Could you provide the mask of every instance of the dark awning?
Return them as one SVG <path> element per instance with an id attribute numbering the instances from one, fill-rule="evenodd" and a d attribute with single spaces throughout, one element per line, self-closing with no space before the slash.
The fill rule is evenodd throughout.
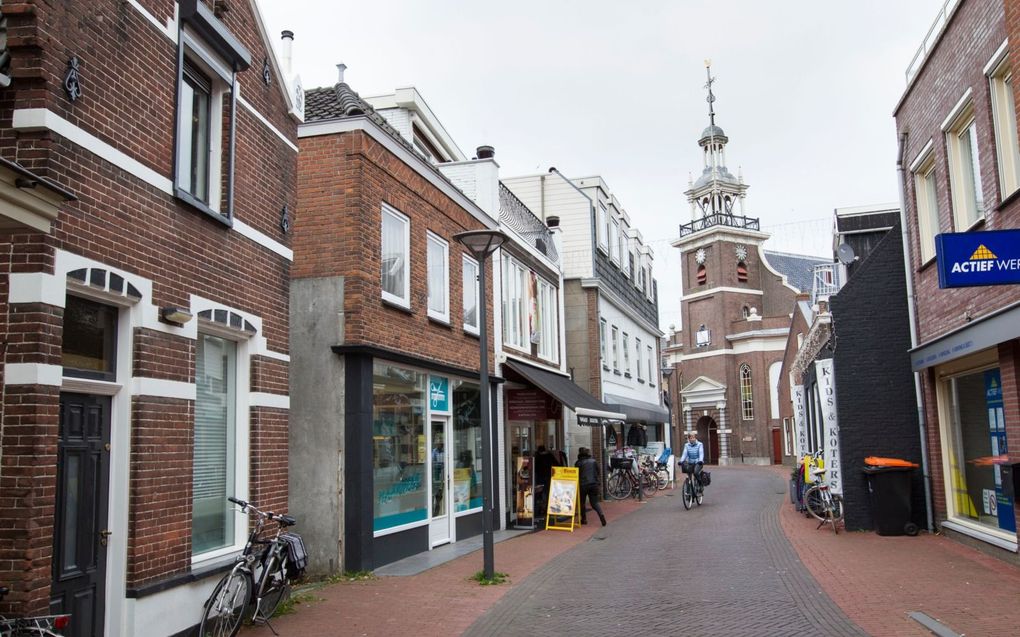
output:
<path id="1" fill-rule="evenodd" d="M 578 424 L 588 426 L 600 426 L 612 421 L 621 421 L 626 419 L 625 414 L 614 411 L 572 381 L 569 377 L 551 372 L 519 361 L 507 360 L 504 365 L 518 374 L 540 389 L 551 395 L 576 413 Z"/>
<path id="2" fill-rule="evenodd" d="M 669 413 L 666 408 L 662 406 L 633 399 L 606 394 L 605 401 L 608 408 L 626 414 L 626 422 L 638 422 L 647 424 L 656 423 L 666 423 L 669 419 Z"/>

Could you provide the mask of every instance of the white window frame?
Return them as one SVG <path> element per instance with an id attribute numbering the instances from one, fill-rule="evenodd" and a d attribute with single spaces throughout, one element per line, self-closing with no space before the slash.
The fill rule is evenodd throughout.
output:
<path id="1" fill-rule="evenodd" d="M 648 372 L 648 383 L 650 387 L 654 387 L 655 383 L 654 381 L 655 377 L 653 373 L 653 362 L 655 358 L 652 344 L 646 346 L 648 354 L 647 358 Z"/>
<path id="2" fill-rule="evenodd" d="M 619 261 L 621 269 L 625 275 L 629 275 L 630 268 L 629 265 L 629 250 L 627 250 L 627 227 L 621 223 L 620 230 L 618 237 L 618 247 Z"/>
<path id="3" fill-rule="evenodd" d="M 539 316 L 539 340 L 537 353 L 539 357 L 552 362 L 558 362 L 558 306 L 557 302 L 558 296 L 556 287 L 542 277 L 537 276 L 537 296 L 536 303 Z"/>
<path id="4" fill-rule="evenodd" d="M 410 296 L 410 218 L 389 205 L 383 202 L 380 226 L 381 235 L 380 242 L 380 283 L 383 300 L 408 309 L 411 307 Z M 383 230 L 383 226 L 387 217 L 403 224 L 403 265 L 404 273 L 402 294 L 398 295 L 387 291 L 382 285 L 382 276 L 383 256 L 385 252 L 383 244 L 386 234 Z"/>
<path id="5" fill-rule="evenodd" d="M 462 257 L 463 296 L 462 317 L 466 313 L 470 299 L 469 294 L 473 289 L 475 312 L 475 324 L 468 323 L 465 319 L 463 323 L 463 328 L 466 332 L 477 335 L 480 331 L 479 323 L 480 311 L 479 303 L 480 301 L 480 284 L 479 277 L 481 274 L 478 262 L 473 258 L 465 254 Z M 468 273 L 472 268 L 474 272 L 473 276 Z"/>
<path id="6" fill-rule="evenodd" d="M 633 260 L 632 282 L 636 288 L 641 289 L 642 285 L 641 279 L 643 278 L 643 274 L 641 270 L 641 265 L 640 254 L 636 246 L 631 249 L 630 255 Z M 630 260 L 628 259 L 628 264 Z"/>
<path id="7" fill-rule="evenodd" d="M 987 203 L 984 198 L 980 172 L 980 149 L 977 143 L 977 135 L 973 104 L 970 100 L 957 109 L 957 114 L 944 129 L 948 152 L 954 226 L 954 230 L 958 232 L 966 231 L 984 220 Z M 969 165 L 964 165 L 964 136 L 968 137 L 966 144 L 971 147 Z"/>
<path id="8" fill-rule="evenodd" d="M 738 367 L 738 375 L 741 409 L 741 416 L 742 420 L 754 420 L 754 401 L 753 374 L 749 364 L 744 363 Z"/>
<path id="9" fill-rule="evenodd" d="M 620 227 L 619 220 L 614 217 L 611 220 L 611 227 L 609 241 L 609 255 L 612 262 L 619 265 L 620 261 L 619 246 L 619 238 Z"/>
<path id="10" fill-rule="evenodd" d="M 608 211 L 604 203 L 598 202 L 597 207 L 596 231 L 598 247 L 605 253 L 608 254 Z"/>
<path id="11" fill-rule="evenodd" d="M 642 343 L 640 338 L 635 337 L 636 365 L 636 376 L 638 381 L 644 381 L 643 374 Z"/>
<path id="12" fill-rule="evenodd" d="M 918 225 L 918 239 L 920 255 L 920 263 L 925 264 L 935 257 L 935 236 L 940 232 L 937 185 L 937 176 L 935 164 L 934 153 L 930 151 L 922 159 L 914 173 L 915 203 Z"/>
<path id="13" fill-rule="evenodd" d="M 623 371 L 625 376 L 630 377 L 631 375 L 631 361 L 629 345 L 629 336 L 627 332 L 621 332 L 622 336 L 622 342 L 623 360 L 624 364 Z"/>
<path id="14" fill-rule="evenodd" d="M 608 338 L 608 324 L 606 318 L 600 318 L 600 346 L 601 362 L 604 369 L 609 369 L 608 362 L 607 342 Z"/>
<path id="15" fill-rule="evenodd" d="M 1004 58 L 996 66 L 989 75 L 990 92 L 992 105 L 992 115 L 998 168 L 1000 191 L 1000 198 L 1004 200 L 1020 188 L 1020 146 L 1018 142 L 1017 127 L 1011 66 Z"/>
<path id="16" fill-rule="evenodd" d="M 509 255 L 504 254 L 502 266 L 503 286 L 503 328 L 504 344 L 528 353 L 530 349 L 530 337 L 527 324 L 528 308 L 528 282 L 526 278 L 528 270 Z"/>
<path id="17" fill-rule="evenodd" d="M 619 364 L 619 328 L 614 325 L 611 327 L 612 341 L 611 339 L 612 354 L 612 367 L 614 372 L 619 373 L 620 369 Z"/>
<path id="18" fill-rule="evenodd" d="M 645 274 L 646 284 L 645 289 L 646 295 L 649 300 L 654 300 L 654 296 L 652 270 L 652 264 L 648 263 L 646 266 L 646 276 Z"/>
<path id="19" fill-rule="evenodd" d="M 449 247 L 448 242 L 432 232 L 426 232 L 426 247 L 427 275 L 426 279 L 427 289 L 427 315 L 432 319 L 446 323 L 450 322 Z M 432 274 L 434 267 L 441 267 L 441 289 L 437 290 L 433 287 Z M 433 292 L 442 292 L 442 307 L 438 309 L 433 308 L 434 301 Z M 434 256 L 433 251 L 434 247 L 441 251 L 441 263 L 437 264 L 433 262 Z"/>

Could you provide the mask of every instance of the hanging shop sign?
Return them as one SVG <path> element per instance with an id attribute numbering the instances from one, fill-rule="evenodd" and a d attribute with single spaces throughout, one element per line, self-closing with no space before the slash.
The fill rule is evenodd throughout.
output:
<path id="1" fill-rule="evenodd" d="M 795 438 L 797 447 L 794 452 L 797 454 L 807 454 L 811 452 L 809 448 L 806 423 L 805 394 L 805 390 L 803 385 L 793 385 L 794 418 Z"/>
<path id="2" fill-rule="evenodd" d="M 836 409 L 835 383 L 832 358 L 815 361 L 817 376 L 817 385 L 824 442 L 825 479 L 828 483 L 831 492 L 835 494 L 842 494 L 842 476 L 840 456 L 840 444 L 839 427 Z"/>
<path id="3" fill-rule="evenodd" d="M 1020 229 L 1007 230 L 940 234 L 935 237 L 940 288 L 967 287 L 975 286 L 1020 284 Z"/>
<path id="4" fill-rule="evenodd" d="M 560 408 L 559 403 L 540 390 L 536 389 L 507 390 L 507 398 L 508 420 L 532 421 L 539 420 L 551 420 L 560 418 Z"/>
<path id="5" fill-rule="evenodd" d="M 445 377 L 433 376 L 429 376 L 429 396 L 430 408 L 432 413 L 450 413 L 449 387 L 449 379 Z"/>
<path id="6" fill-rule="evenodd" d="M 546 529 L 573 531 L 575 524 L 575 513 L 577 513 L 579 471 L 578 467 L 553 467 L 546 517 Z"/>

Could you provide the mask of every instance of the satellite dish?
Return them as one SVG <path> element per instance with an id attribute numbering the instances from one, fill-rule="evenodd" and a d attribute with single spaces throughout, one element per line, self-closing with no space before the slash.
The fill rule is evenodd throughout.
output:
<path id="1" fill-rule="evenodd" d="M 847 266 L 857 260 L 853 249 L 848 243 L 841 243 L 837 248 L 837 258 L 843 265 Z"/>

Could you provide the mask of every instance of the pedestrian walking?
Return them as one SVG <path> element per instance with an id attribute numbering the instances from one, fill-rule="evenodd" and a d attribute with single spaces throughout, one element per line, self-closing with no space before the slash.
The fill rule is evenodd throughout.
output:
<path id="1" fill-rule="evenodd" d="M 581 447 L 578 451 L 578 458 L 575 465 L 579 470 L 579 475 L 581 524 L 587 524 L 586 514 L 587 510 L 585 500 L 590 501 L 592 509 L 598 514 L 601 523 L 604 527 L 607 522 L 599 502 L 599 490 L 601 479 L 599 466 L 587 448 Z"/>

